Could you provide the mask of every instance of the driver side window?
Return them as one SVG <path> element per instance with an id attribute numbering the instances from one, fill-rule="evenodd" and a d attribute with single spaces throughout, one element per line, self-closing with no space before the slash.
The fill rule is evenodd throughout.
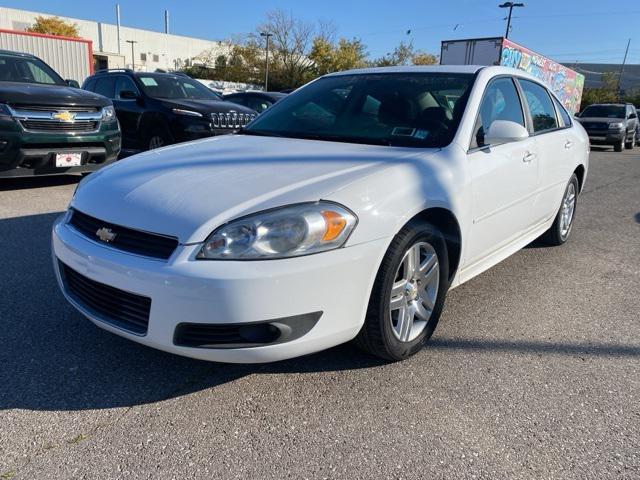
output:
<path id="1" fill-rule="evenodd" d="M 513 81 L 511 78 L 503 77 L 494 80 L 490 82 L 485 91 L 479 110 L 474 130 L 474 134 L 471 141 L 470 148 L 476 148 L 485 146 L 484 139 L 486 133 L 495 120 L 508 120 L 519 124 L 525 127 L 524 116 L 519 96 Z"/>

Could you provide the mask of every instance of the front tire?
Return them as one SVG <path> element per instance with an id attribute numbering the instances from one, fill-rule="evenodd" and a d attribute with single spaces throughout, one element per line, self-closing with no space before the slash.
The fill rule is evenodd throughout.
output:
<path id="1" fill-rule="evenodd" d="M 148 128 L 147 132 L 145 136 L 145 145 L 147 150 L 151 150 L 163 147 L 172 144 L 171 137 L 167 128 L 163 125 L 159 124 Z"/>
<path id="2" fill-rule="evenodd" d="M 372 292 L 364 325 L 355 340 L 356 345 L 365 351 L 386 360 L 397 361 L 407 358 L 419 351 L 431 336 L 437 324 L 443 308 L 446 294 L 449 286 L 449 271 L 447 247 L 443 235 L 435 226 L 423 221 L 412 221 L 395 236 L 385 255 L 377 275 Z"/>
<path id="3" fill-rule="evenodd" d="M 625 142 L 623 138 L 620 142 L 614 145 L 614 151 L 617 152 L 622 152 L 624 148 L 625 144 Z"/>
<path id="4" fill-rule="evenodd" d="M 560 208 L 551 227 L 543 236 L 543 240 L 548 244 L 554 246 L 559 246 L 563 244 L 568 240 L 573 224 L 577 203 L 579 188 L 579 183 L 577 177 L 574 172 L 566 188 L 561 204 Z"/>
<path id="5" fill-rule="evenodd" d="M 625 148 L 628 149 L 633 149 L 635 145 L 636 141 L 636 140 L 635 131 L 630 141 L 625 143 Z"/>

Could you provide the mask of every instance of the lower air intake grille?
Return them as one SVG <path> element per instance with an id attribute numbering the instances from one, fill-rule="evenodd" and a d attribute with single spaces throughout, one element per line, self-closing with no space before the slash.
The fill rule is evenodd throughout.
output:
<path id="1" fill-rule="evenodd" d="M 124 291 L 92 280 L 72 269 L 62 262 L 58 261 L 59 268 L 66 293 L 77 303 L 89 312 L 94 314 L 100 319 L 115 326 L 139 335 L 143 335 L 147 333 L 151 303 L 150 298 Z"/>

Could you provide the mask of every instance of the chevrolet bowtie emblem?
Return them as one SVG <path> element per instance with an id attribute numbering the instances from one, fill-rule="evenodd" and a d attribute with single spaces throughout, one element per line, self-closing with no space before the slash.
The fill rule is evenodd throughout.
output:
<path id="1" fill-rule="evenodd" d="M 62 112 L 53 113 L 52 115 L 52 119 L 61 121 L 66 122 L 72 122 L 75 118 L 75 114 L 68 111 L 60 111 Z"/>
<path id="2" fill-rule="evenodd" d="M 116 238 L 117 234 L 112 231 L 111 229 L 104 227 L 102 227 L 96 231 L 96 236 L 101 240 L 106 243 L 108 243 L 112 241 Z"/>

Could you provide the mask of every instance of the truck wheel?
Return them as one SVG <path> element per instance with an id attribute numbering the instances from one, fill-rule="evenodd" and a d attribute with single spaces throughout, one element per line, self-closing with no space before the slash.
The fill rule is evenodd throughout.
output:
<path id="1" fill-rule="evenodd" d="M 622 152 L 624 148 L 625 144 L 625 142 L 623 138 L 620 142 L 614 145 L 614 151 L 617 152 Z"/>
<path id="2" fill-rule="evenodd" d="M 625 148 L 628 149 L 633 149 L 635 145 L 636 141 L 635 135 L 636 136 L 635 131 L 630 141 L 625 143 Z"/>
<path id="3" fill-rule="evenodd" d="M 371 295 L 364 325 L 355 340 L 356 345 L 363 350 L 381 358 L 392 361 L 405 359 L 419 351 L 431 336 L 437 324 L 444 305 L 445 296 L 448 289 L 448 259 L 446 243 L 442 234 L 437 228 L 426 222 L 412 221 L 396 235 L 386 253 L 377 275 Z"/>

